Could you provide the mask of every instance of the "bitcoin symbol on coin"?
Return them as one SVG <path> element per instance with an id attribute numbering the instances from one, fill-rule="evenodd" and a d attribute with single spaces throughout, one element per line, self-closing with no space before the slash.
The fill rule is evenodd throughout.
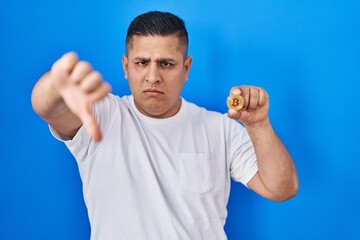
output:
<path id="1" fill-rule="evenodd" d="M 231 106 L 235 108 L 239 105 L 239 100 L 237 98 L 233 98 L 232 101 L 232 102 Z"/>
<path id="2" fill-rule="evenodd" d="M 238 95 L 231 94 L 227 99 L 227 105 L 228 107 L 237 111 L 241 109 L 243 107 L 244 103 L 244 98 L 242 96 Z"/>

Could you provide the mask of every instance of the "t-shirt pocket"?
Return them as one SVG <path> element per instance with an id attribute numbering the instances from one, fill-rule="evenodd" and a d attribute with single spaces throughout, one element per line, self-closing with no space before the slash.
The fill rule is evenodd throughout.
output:
<path id="1" fill-rule="evenodd" d="M 182 188 L 196 193 L 203 193 L 212 190 L 214 183 L 214 162 L 212 158 L 212 154 L 208 152 L 204 153 L 179 153 L 178 162 L 179 162 L 178 169 L 180 184 Z"/>

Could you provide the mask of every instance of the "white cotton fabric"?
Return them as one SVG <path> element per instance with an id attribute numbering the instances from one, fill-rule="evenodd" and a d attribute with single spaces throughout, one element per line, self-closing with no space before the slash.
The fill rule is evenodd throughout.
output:
<path id="1" fill-rule="evenodd" d="M 91 226 L 91 240 L 112 240 L 116 239 L 129 240 L 220 240 L 227 239 L 223 228 L 227 215 L 226 207 L 229 195 L 231 178 L 245 185 L 256 173 L 258 168 L 252 143 L 244 127 L 236 121 L 229 119 L 226 115 L 206 110 L 182 99 L 181 109 L 175 116 L 164 119 L 154 119 L 141 114 L 135 106 L 132 96 L 117 97 L 111 94 L 95 106 L 94 113 L 103 133 L 103 140 L 98 143 L 94 142 L 82 126 L 73 140 L 66 140 L 52 128 L 53 135 L 65 143 L 77 161 L 83 185 L 83 191 Z"/>

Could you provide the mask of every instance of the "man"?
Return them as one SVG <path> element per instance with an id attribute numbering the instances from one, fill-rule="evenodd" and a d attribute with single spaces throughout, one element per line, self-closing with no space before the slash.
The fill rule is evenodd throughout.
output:
<path id="1" fill-rule="evenodd" d="M 111 87 L 102 80 L 101 75 L 92 69 L 89 63 L 78 60 L 76 53 L 68 53 L 55 62 L 50 71 L 41 78 L 34 88 L 32 96 L 33 109 L 50 125 L 53 135 L 63 141 L 75 157 L 79 167 L 91 228 L 91 239 L 176 239 L 217 240 L 226 238 L 223 228 L 227 214 L 226 207 L 230 189 L 230 179 L 240 182 L 264 197 L 276 201 L 281 201 L 291 198 L 297 193 L 298 181 L 294 164 L 288 152 L 273 130 L 268 117 L 269 100 L 265 89 L 247 86 L 233 87 L 230 94 L 243 97 L 245 106 L 240 110 L 229 109 L 227 116 L 206 110 L 188 102 L 179 96 L 186 80 L 193 60 L 187 55 L 188 37 L 184 22 L 174 14 L 159 12 L 149 12 L 136 17 L 129 26 L 126 41 L 126 54 L 122 59 L 123 67 L 132 95 L 120 98 L 109 93 Z"/>

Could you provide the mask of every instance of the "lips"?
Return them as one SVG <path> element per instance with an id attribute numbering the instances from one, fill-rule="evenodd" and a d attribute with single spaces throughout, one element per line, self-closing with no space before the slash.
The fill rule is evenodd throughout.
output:
<path id="1" fill-rule="evenodd" d="M 164 94 L 162 91 L 155 89 L 147 89 L 143 91 L 143 93 L 149 96 L 158 96 Z"/>

